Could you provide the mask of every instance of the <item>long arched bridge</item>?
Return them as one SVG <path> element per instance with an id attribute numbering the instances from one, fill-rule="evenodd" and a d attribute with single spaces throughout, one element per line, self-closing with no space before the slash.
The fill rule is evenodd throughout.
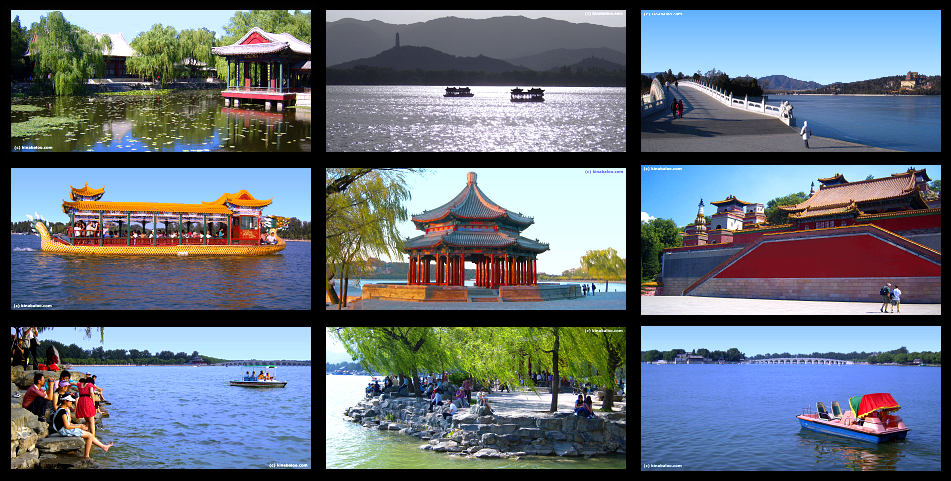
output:
<path id="1" fill-rule="evenodd" d="M 773 359 L 753 360 L 749 361 L 753 364 L 817 364 L 840 365 L 849 365 L 854 364 L 850 361 L 846 361 L 834 359 L 812 358 L 771 358 Z"/>
<path id="2" fill-rule="evenodd" d="M 283 360 L 245 360 L 241 361 L 230 361 L 212 364 L 214 366 L 232 366 L 255 365 L 262 365 L 266 364 L 278 366 L 311 366 L 311 361 Z"/>

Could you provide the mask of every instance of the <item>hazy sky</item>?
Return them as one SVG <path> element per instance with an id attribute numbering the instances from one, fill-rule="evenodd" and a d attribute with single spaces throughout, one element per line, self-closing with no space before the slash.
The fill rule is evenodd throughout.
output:
<path id="1" fill-rule="evenodd" d="M 698 71 L 703 75 L 714 67 L 733 78 L 748 75 L 757 78 L 773 75 L 783 75 L 803 81 L 814 81 L 824 85 L 836 82 L 851 82 L 905 74 L 910 71 L 929 76 L 941 74 L 941 11 L 827 11 L 821 10 L 787 11 L 691 11 L 669 9 L 641 11 L 641 74 L 672 70 L 674 75 L 681 73 L 689 77 Z"/>
<path id="2" fill-rule="evenodd" d="M 924 327 L 908 326 L 898 328 L 887 328 L 887 335 L 877 336 L 853 335 L 812 335 L 818 332 L 845 333 L 857 332 L 864 333 L 881 331 L 881 327 L 843 326 L 821 326 L 817 327 L 803 326 L 790 327 L 786 326 L 742 327 L 718 326 L 680 326 L 660 327 L 641 327 L 641 350 L 646 351 L 650 350 L 667 351 L 674 349 L 684 349 L 690 352 L 696 349 L 720 350 L 725 351 L 733 347 L 748 356 L 770 353 L 811 354 L 815 352 L 884 352 L 906 347 L 909 352 L 941 351 L 941 326 Z"/>
<path id="3" fill-rule="evenodd" d="M 482 19 L 505 16 L 523 16 L 531 19 L 535 19 L 543 17 L 575 23 L 588 23 L 612 27 L 626 27 L 626 10 L 620 10 L 412 10 L 408 11 L 368 10 L 327 10 L 326 15 L 326 21 L 331 22 L 345 18 L 353 18 L 359 20 L 377 20 L 392 24 L 409 24 L 431 20 L 444 17 L 452 17 L 472 19 Z"/>

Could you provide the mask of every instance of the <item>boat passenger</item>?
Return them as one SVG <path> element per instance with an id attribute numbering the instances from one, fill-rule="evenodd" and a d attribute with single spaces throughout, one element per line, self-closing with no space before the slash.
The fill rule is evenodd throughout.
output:
<path id="1" fill-rule="evenodd" d="M 72 408 L 76 400 L 71 393 L 62 398 L 63 405 L 55 413 L 53 417 L 53 427 L 61 436 L 69 436 L 80 437 L 85 441 L 84 458 L 89 460 L 91 448 L 93 444 L 107 452 L 113 446 L 114 442 L 112 442 L 108 445 L 103 445 L 92 433 L 88 431 L 86 426 L 78 424 L 71 424 L 69 417 L 69 409 Z"/>

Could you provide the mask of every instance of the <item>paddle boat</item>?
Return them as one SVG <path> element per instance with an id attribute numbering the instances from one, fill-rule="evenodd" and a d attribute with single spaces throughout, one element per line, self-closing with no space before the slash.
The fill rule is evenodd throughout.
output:
<path id="1" fill-rule="evenodd" d="M 284 381 L 276 381 L 276 366 L 272 365 L 249 365 L 243 367 L 240 376 L 240 380 L 234 380 L 230 381 L 230 386 L 257 387 L 277 387 L 284 388 L 288 382 Z M 258 379 L 258 375 L 263 371 L 270 375 L 270 380 Z M 249 377 L 246 373 L 255 373 L 259 373 Z"/>
<path id="2" fill-rule="evenodd" d="M 803 414 L 796 416 L 803 428 L 817 432 L 845 437 L 867 442 L 880 443 L 905 439 L 909 430 L 899 416 L 892 414 L 900 409 L 899 405 L 889 393 L 875 393 L 849 398 L 849 405 L 852 410 L 842 414 L 838 401 L 831 402 L 832 412 L 828 412 L 822 402 L 816 402 L 816 412 L 812 413 L 809 407 L 803 409 Z"/>

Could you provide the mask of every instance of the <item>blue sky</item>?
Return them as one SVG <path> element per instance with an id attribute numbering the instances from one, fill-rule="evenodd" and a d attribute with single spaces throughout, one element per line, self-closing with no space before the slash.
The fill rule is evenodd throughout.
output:
<path id="1" fill-rule="evenodd" d="M 730 195 L 746 202 L 766 204 L 769 200 L 800 192 L 809 195 L 810 183 L 815 182 L 817 191 L 821 184 L 815 179 L 832 177 L 841 172 L 849 182 L 865 180 L 868 175 L 880 178 L 907 171 L 909 165 L 897 164 L 893 165 L 847 165 L 825 166 L 803 165 L 777 166 L 682 165 L 641 165 L 641 220 L 645 221 L 651 218 L 673 219 L 680 228 L 695 220 L 701 197 L 704 203 L 704 213 L 708 216 L 715 212 L 715 206 L 711 206 L 710 202 L 724 200 Z M 932 180 L 941 180 L 941 165 L 913 165 L 917 169 L 925 169 Z"/>
<path id="2" fill-rule="evenodd" d="M 130 42 L 141 33 L 150 30 L 155 23 L 173 27 L 178 31 L 189 29 L 197 30 L 203 28 L 213 31 L 219 39 L 227 35 L 224 29 L 224 25 L 230 25 L 230 19 L 240 10 L 191 10 L 187 11 L 165 10 L 133 10 L 59 10 L 68 22 L 95 33 L 122 33 L 125 39 Z M 19 15 L 21 26 L 28 29 L 35 22 L 39 22 L 40 16 L 48 16 L 52 10 L 13 10 L 10 17 L 11 21 Z"/>
<path id="3" fill-rule="evenodd" d="M 671 70 L 691 77 L 698 69 L 701 75 L 715 68 L 733 78 L 748 75 L 757 78 L 773 75 L 783 75 L 803 81 L 814 81 L 824 85 L 836 82 L 851 82 L 905 74 L 910 70 L 928 76 L 941 74 L 941 11 L 836 11 L 814 10 L 792 11 L 690 11 L 673 9 L 641 11 L 641 74 Z"/>
<path id="4" fill-rule="evenodd" d="M 736 348 L 747 356 L 771 353 L 810 354 L 814 352 L 863 352 L 890 351 L 905 346 L 909 352 L 941 352 L 941 326 L 928 327 L 906 326 L 899 327 L 827 326 L 765 327 L 693 326 L 650 326 L 641 328 L 641 351 L 647 351 L 653 349 L 664 352 L 673 349 L 684 349 L 690 352 L 696 349 L 720 350 L 725 351 L 731 348 Z M 817 333 L 826 333 L 829 335 L 814 335 Z M 865 333 L 857 335 L 849 335 L 849 333 Z"/>
<path id="5" fill-rule="evenodd" d="M 566 269 L 580 267 L 580 259 L 589 250 L 615 249 L 619 257 L 626 258 L 626 168 L 593 167 L 572 169 L 496 169 L 472 167 L 471 168 L 431 169 L 424 175 L 407 174 L 407 184 L 413 198 L 405 203 L 409 217 L 441 206 L 451 200 L 465 188 L 468 172 L 476 172 L 478 186 L 486 196 L 497 204 L 511 211 L 534 217 L 535 223 L 522 232 L 522 236 L 551 244 L 551 249 L 537 256 L 539 273 L 560 274 Z M 410 220 L 397 225 L 402 236 L 412 238 L 425 234 Z M 466 263 L 466 268 L 474 268 L 474 264 Z M 399 262 L 407 262 L 404 256 Z"/>
<path id="6" fill-rule="evenodd" d="M 106 350 L 117 349 L 128 349 L 148 350 L 153 354 L 167 350 L 174 353 L 185 352 L 190 355 L 193 351 L 213 357 L 234 360 L 256 359 L 263 360 L 311 360 L 311 327 L 276 327 L 263 325 L 255 328 L 237 327 L 106 327 L 102 344 L 98 328 L 92 328 L 92 339 L 84 339 L 85 327 L 58 327 L 40 333 L 39 340 L 50 339 L 68 345 L 75 344 L 84 349 L 91 350 L 100 347 Z M 15 332 L 11 327 L 11 334 Z"/>
<path id="7" fill-rule="evenodd" d="M 40 213 L 49 221 L 67 223 L 69 219 L 62 209 L 63 200 L 70 201 L 70 187 L 83 188 L 87 182 L 90 188 L 105 188 L 105 193 L 100 200 L 104 202 L 144 202 L 197 204 L 216 200 L 225 193 L 234 193 L 244 189 L 257 199 L 274 199 L 263 211 L 264 215 L 295 217 L 303 221 L 311 221 L 311 169 L 101 169 L 81 168 L 35 169 L 11 169 L 11 222 L 28 221 L 26 214 Z"/>

